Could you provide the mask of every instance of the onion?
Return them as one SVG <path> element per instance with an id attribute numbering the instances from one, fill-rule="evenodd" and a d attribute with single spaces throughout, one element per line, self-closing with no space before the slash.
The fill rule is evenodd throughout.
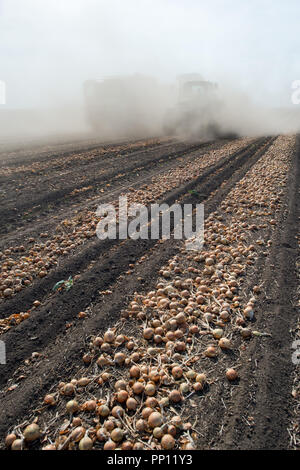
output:
<path id="1" fill-rule="evenodd" d="M 230 317 L 230 314 L 226 311 L 222 311 L 220 314 L 220 319 L 221 319 L 226 322 L 229 321 Z"/>
<path id="2" fill-rule="evenodd" d="M 128 398 L 126 402 L 126 406 L 128 410 L 136 410 L 136 409 L 138 405 L 137 401 L 133 398 Z"/>
<path id="3" fill-rule="evenodd" d="M 220 339 L 218 344 L 221 349 L 223 349 L 227 350 L 231 348 L 231 341 L 228 339 L 224 337 Z"/>
<path id="4" fill-rule="evenodd" d="M 169 406 L 169 399 L 168 397 L 164 397 L 159 401 L 159 405 L 164 408 L 165 407 Z"/>
<path id="5" fill-rule="evenodd" d="M 49 394 L 45 396 L 44 401 L 45 404 L 50 406 L 54 406 L 56 403 L 54 396 Z"/>
<path id="6" fill-rule="evenodd" d="M 126 390 L 126 386 L 127 386 L 126 382 L 123 380 L 119 380 L 114 384 L 115 388 L 117 391 L 122 390 Z"/>
<path id="7" fill-rule="evenodd" d="M 174 448 L 175 446 L 175 439 L 169 434 L 167 434 L 163 436 L 161 440 L 161 445 L 164 450 L 170 450 Z"/>
<path id="8" fill-rule="evenodd" d="M 119 364 L 117 365 L 122 365 L 124 362 L 126 358 L 125 354 L 121 352 L 119 352 L 115 354 L 114 359 L 115 363 Z"/>
<path id="9" fill-rule="evenodd" d="M 172 423 L 171 425 L 169 425 L 167 429 L 167 433 L 172 436 L 175 437 L 177 432 L 176 425 L 175 427 Z"/>
<path id="10" fill-rule="evenodd" d="M 251 337 L 252 335 L 252 331 L 249 329 L 245 328 L 241 328 L 240 332 L 242 337 L 245 339 L 247 339 Z"/>
<path id="11" fill-rule="evenodd" d="M 72 426 L 75 427 L 79 426 L 83 423 L 82 422 L 81 418 L 77 417 L 74 417 L 72 421 Z"/>
<path id="12" fill-rule="evenodd" d="M 90 400 L 86 402 L 85 402 L 83 406 L 84 409 L 91 412 L 95 410 L 97 405 L 95 400 Z"/>
<path id="13" fill-rule="evenodd" d="M 86 436 L 82 438 L 79 443 L 79 450 L 91 450 L 93 446 L 93 442 L 92 439 L 87 436 Z"/>
<path id="14" fill-rule="evenodd" d="M 103 442 L 107 440 L 108 438 L 108 434 L 105 428 L 100 428 L 99 430 L 98 428 L 96 435 L 97 439 L 99 442 Z"/>
<path id="15" fill-rule="evenodd" d="M 115 428 L 115 422 L 110 419 L 109 419 L 105 421 L 104 424 L 105 429 L 110 432 L 111 431 Z"/>
<path id="16" fill-rule="evenodd" d="M 199 327 L 196 325 L 192 325 L 189 329 L 189 333 L 192 334 L 198 334 L 199 332 Z"/>
<path id="17" fill-rule="evenodd" d="M 229 381 L 235 381 L 238 377 L 238 373 L 232 368 L 231 368 L 226 371 L 226 376 Z"/>
<path id="18" fill-rule="evenodd" d="M 122 444 L 121 449 L 124 450 L 132 450 L 133 448 L 133 443 L 129 441 L 124 441 Z"/>
<path id="19" fill-rule="evenodd" d="M 247 306 L 244 310 L 244 314 L 245 318 L 252 320 L 254 317 L 254 312 L 252 307 L 251 306 Z"/>
<path id="20" fill-rule="evenodd" d="M 112 410 L 112 415 L 113 417 L 118 418 L 119 416 L 123 416 L 124 412 L 123 408 L 122 408 L 119 406 L 115 406 Z"/>
<path id="21" fill-rule="evenodd" d="M 196 377 L 196 382 L 203 384 L 201 385 L 205 384 L 207 379 L 205 374 L 201 373 L 203 374 L 197 374 Z"/>
<path id="22" fill-rule="evenodd" d="M 189 392 L 190 388 L 189 384 L 185 382 L 183 383 L 181 383 L 180 386 L 180 392 L 183 394 L 185 394 Z"/>
<path id="23" fill-rule="evenodd" d="M 113 343 L 115 340 L 115 335 L 113 331 L 109 329 L 109 330 L 106 331 L 104 335 L 104 341 L 108 343 Z"/>
<path id="24" fill-rule="evenodd" d="M 145 406 L 147 407 L 154 408 L 158 406 L 158 402 L 156 398 L 154 397 L 148 397 L 145 402 Z"/>
<path id="25" fill-rule="evenodd" d="M 142 412 L 142 416 L 144 419 L 148 419 L 151 414 L 153 413 L 153 409 L 149 407 L 144 407 L 146 408 L 143 408 Z"/>
<path id="26" fill-rule="evenodd" d="M 144 419 L 139 419 L 136 423 L 136 428 L 138 432 L 144 432 L 146 428 L 146 423 Z"/>
<path id="27" fill-rule="evenodd" d="M 74 429 L 71 434 L 70 439 L 75 442 L 79 442 L 84 436 L 86 431 L 84 427 L 80 426 Z"/>
<path id="28" fill-rule="evenodd" d="M 31 442 L 39 438 L 41 435 L 40 429 L 38 425 L 34 423 L 32 423 L 26 427 L 23 434 L 26 441 Z"/>
<path id="29" fill-rule="evenodd" d="M 102 345 L 103 341 L 101 337 L 96 337 L 93 342 L 94 347 L 100 347 Z"/>
<path id="30" fill-rule="evenodd" d="M 23 448 L 23 440 L 21 439 L 15 439 L 11 446 L 11 450 L 22 450 Z"/>
<path id="31" fill-rule="evenodd" d="M 117 446 L 117 444 L 111 440 L 107 441 L 104 445 L 104 450 L 115 450 Z"/>
<path id="32" fill-rule="evenodd" d="M 117 345 L 120 345 L 124 343 L 125 342 L 125 338 L 124 335 L 119 335 L 117 336 L 115 341 Z"/>
<path id="33" fill-rule="evenodd" d="M 213 346 L 209 346 L 205 351 L 204 353 L 206 357 L 214 358 L 215 357 L 219 354 L 218 353 L 215 347 Z"/>
<path id="34" fill-rule="evenodd" d="M 120 442 L 123 438 L 124 434 L 123 430 L 119 428 L 115 428 L 111 433 L 111 439 L 115 442 Z"/>
<path id="35" fill-rule="evenodd" d="M 149 417 L 148 419 L 148 423 L 151 428 L 153 428 L 160 427 L 163 423 L 163 419 L 162 415 L 158 412 L 152 412 Z"/>
<path id="36" fill-rule="evenodd" d="M 153 328 L 147 328 L 143 330 L 143 337 L 148 340 L 149 340 L 153 337 L 154 333 L 154 332 Z"/>
<path id="37" fill-rule="evenodd" d="M 190 370 L 188 371 L 187 371 L 186 375 L 189 380 L 193 380 L 196 376 L 197 375 L 195 371 L 191 370 Z"/>
<path id="38" fill-rule="evenodd" d="M 154 438 L 159 439 L 161 439 L 163 437 L 164 433 L 161 427 L 157 427 L 153 429 L 153 434 Z"/>
<path id="39" fill-rule="evenodd" d="M 171 423 L 177 428 L 180 429 L 182 429 L 183 426 L 181 417 L 179 416 L 175 416 L 171 419 Z"/>
<path id="40" fill-rule="evenodd" d="M 110 410 L 108 406 L 106 405 L 101 405 L 98 409 L 98 414 L 102 417 L 106 417 L 110 414 Z"/>
<path id="41" fill-rule="evenodd" d="M 75 400 L 71 400 L 67 402 L 66 407 L 68 413 L 72 414 L 78 411 L 79 407 L 79 405 L 77 401 Z"/>
<path id="42" fill-rule="evenodd" d="M 140 371 L 139 367 L 135 366 L 132 366 L 130 369 L 130 376 L 135 378 L 139 378 L 140 376 Z"/>
<path id="43" fill-rule="evenodd" d="M 193 389 L 197 392 L 202 391 L 203 389 L 203 384 L 198 382 L 197 382 L 193 384 Z"/>
<path id="44" fill-rule="evenodd" d="M 171 402 L 178 403 L 182 401 L 182 396 L 178 390 L 172 390 L 169 394 L 169 398 Z"/>
<path id="45" fill-rule="evenodd" d="M 78 380 L 77 385 L 80 387 L 86 387 L 91 381 L 91 380 L 85 377 L 82 377 L 82 378 Z"/>
<path id="46" fill-rule="evenodd" d="M 96 362 L 99 367 L 103 367 L 107 366 L 110 362 L 108 358 L 103 355 L 101 355 L 97 360 L 97 362 Z"/>
<path id="47" fill-rule="evenodd" d="M 151 396 L 155 395 L 156 391 L 156 388 L 154 384 L 150 383 L 148 383 L 145 387 L 145 393 L 147 396 Z"/>
<path id="48" fill-rule="evenodd" d="M 11 447 L 13 443 L 16 439 L 16 435 L 14 434 L 11 434 L 7 435 L 5 440 L 5 444 L 7 447 Z"/>
<path id="49" fill-rule="evenodd" d="M 180 366 L 176 366 L 172 368 L 172 374 L 175 379 L 180 379 L 183 375 L 183 371 L 181 367 Z"/>
<path id="50" fill-rule="evenodd" d="M 53 444 L 49 444 L 45 446 L 41 449 L 44 451 L 55 451 L 56 449 L 55 445 Z"/>
<path id="51" fill-rule="evenodd" d="M 151 369 L 149 373 L 149 379 L 154 382 L 158 382 L 160 379 L 160 375 L 157 369 Z"/>
<path id="52" fill-rule="evenodd" d="M 120 390 L 117 394 L 117 401 L 120 403 L 124 403 L 128 398 L 128 392 L 125 390 Z"/>
<path id="53" fill-rule="evenodd" d="M 186 350 L 186 343 L 184 342 L 176 341 L 175 343 L 174 350 L 177 352 L 182 352 Z"/>
<path id="54" fill-rule="evenodd" d="M 73 395 L 75 392 L 75 388 L 73 384 L 71 383 L 67 383 L 69 384 L 65 384 L 65 386 L 63 388 L 63 393 L 68 396 Z"/>
<path id="55" fill-rule="evenodd" d="M 196 450 L 196 449 L 193 444 L 189 442 L 190 443 L 185 444 L 184 449 L 185 450 Z"/>
<path id="56" fill-rule="evenodd" d="M 134 450 L 144 450 L 144 445 L 142 443 L 138 442 L 134 444 L 133 449 Z"/>
<path id="57" fill-rule="evenodd" d="M 144 389 L 144 385 L 140 382 L 135 382 L 132 387 L 133 392 L 138 395 L 141 395 L 139 394 L 143 393 Z"/>
<path id="58" fill-rule="evenodd" d="M 212 332 L 213 336 L 215 339 L 219 339 L 222 338 L 224 333 L 222 329 L 214 329 Z"/>

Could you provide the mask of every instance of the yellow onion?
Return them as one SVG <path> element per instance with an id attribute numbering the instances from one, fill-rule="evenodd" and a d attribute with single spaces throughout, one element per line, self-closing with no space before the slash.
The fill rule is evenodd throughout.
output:
<path id="1" fill-rule="evenodd" d="M 215 357 L 219 354 L 218 353 L 215 347 L 213 346 L 209 346 L 205 351 L 204 353 L 206 357 L 214 358 Z"/>
<path id="2" fill-rule="evenodd" d="M 22 450 L 23 448 L 23 440 L 21 439 L 15 439 L 11 446 L 11 450 Z"/>
<path id="3" fill-rule="evenodd" d="M 104 444 L 104 450 L 115 450 L 117 446 L 117 445 L 114 441 L 110 440 L 108 441 Z"/>
<path id="4" fill-rule="evenodd" d="M 68 413 L 72 414 L 78 411 L 79 407 L 79 405 L 77 401 L 75 400 L 71 400 L 67 402 L 66 407 Z"/>
<path id="5" fill-rule="evenodd" d="M 238 378 L 238 374 L 235 369 L 231 368 L 226 371 L 226 376 L 229 381 L 234 381 Z"/>
<path id="6" fill-rule="evenodd" d="M 144 432 L 146 428 L 146 423 L 144 419 L 139 419 L 136 423 L 136 428 L 138 432 Z"/>
<path id="7" fill-rule="evenodd" d="M 91 450 L 93 447 L 93 443 L 92 439 L 87 436 L 86 436 L 82 438 L 79 443 L 79 450 Z"/>
<path id="8" fill-rule="evenodd" d="M 139 394 L 143 393 L 144 389 L 144 385 L 140 382 L 135 382 L 132 387 L 133 392 L 138 395 L 141 395 Z"/>
<path id="9" fill-rule="evenodd" d="M 170 450 L 174 448 L 175 446 L 175 441 L 174 437 L 169 434 L 165 434 L 162 438 L 161 441 L 161 445 L 164 450 Z"/>
<path id="10" fill-rule="evenodd" d="M 227 338 L 224 337 L 220 339 L 218 344 L 221 349 L 227 350 L 231 348 L 231 341 Z"/>
<path id="11" fill-rule="evenodd" d="M 41 435 L 40 429 L 38 425 L 34 423 L 32 423 L 26 427 L 23 434 L 26 441 L 31 442 L 38 439 Z"/>
<path id="12" fill-rule="evenodd" d="M 80 426 L 78 426 L 73 430 L 71 434 L 70 439 L 75 442 L 79 442 L 84 436 L 86 431 L 84 427 Z"/>
<path id="13" fill-rule="evenodd" d="M 160 427 L 163 423 L 163 419 L 162 415 L 158 412 L 152 412 L 149 417 L 148 419 L 148 423 L 151 428 L 153 428 Z"/>
<path id="14" fill-rule="evenodd" d="M 123 430 L 119 428 L 115 428 L 111 433 L 111 439 L 115 442 L 120 442 L 123 438 L 124 434 Z"/>
<path id="15" fill-rule="evenodd" d="M 156 391 L 156 388 L 154 384 L 150 383 L 148 383 L 145 387 L 145 393 L 147 396 L 151 396 L 155 395 Z"/>
<path id="16" fill-rule="evenodd" d="M 54 396 L 49 394 L 50 395 L 46 395 L 44 399 L 44 402 L 46 405 L 53 406 L 56 404 L 56 400 L 55 400 Z"/>
<path id="17" fill-rule="evenodd" d="M 103 417 L 107 417 L 110 413 L 110 410 L 108 406 L 106 405 L 101 405 L 98 409 L 98 414 Z"/>
<path id="18" fill-rule="evenodd" d="M 120 403 L 124 403 L 128 398 L 128 392 L 125 390 L 120 390 L 117 394 L 117 401 Z"/>
<path id="19" fill-rule="evenodd" d="M 12 433 L 12 434 L 7 435 L 5 441 L 5 443 L 7 447 L 11 447 L 13 443 L 16 439 L 16 435 Z"/>
<path id="20" fill-rule="evenodd" d="M 103 338 L 104 338 L 104 341 L 108 343 L 113 343 L 115 340 L 115 335 L 113 331 L 109 329 L 109 330 L 106 331 Z"/>
<path id="21" fill-rule="evenodd" d="M 182 396 L 178 390 L 172 390 L 169 394 L 169 398 L 171 402 L 178 403 L 182 401 Z"/>
<path id="22" fill-rule="evenodd" d="M 136 410 L 136 409 L 138 405 L 137 401 L 133 398 L 132 397 L 128 398 L 126 402 L 126 406 L 128 410 Z"/>

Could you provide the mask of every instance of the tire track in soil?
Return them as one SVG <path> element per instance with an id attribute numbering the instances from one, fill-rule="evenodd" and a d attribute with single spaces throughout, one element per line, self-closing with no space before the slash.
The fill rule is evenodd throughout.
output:
<path id="1" fill-rule="evenodd" d="M 80 286 L 76 287 L 76 293 L 69 291 L 54 299 L 40 309 L 31 320 L 29 332 L 25 322 L 2 337 L 7 345 L 8 364 L 14 364 L 14 369 L 6 367 L 0 381 L 3 387 L 0 398 L 1 406 L 6 409 L 5 416 L 0 417 L 0 434 L 6 433 L 8 428 L 18 421 L 33 408 L 35 402 L 40 399 L 59 378 L 69 376 L 77 368 L 82 366 L 83 338 L 107 327 L 117 320 L 121 311 L 127 304 L 130 297 L 138 287 L 149 289 L 156 281 L 160 267 L 179 250 L 180 243 L 170 240 L 156 246 L 155 241 L 128 241 L 125 248 L 120 245 L 114 254 L 108 254 L 106 260 L 102 259 L 102 265 L 97 264 L 86 275 Z M 200 201 L 190 195 L 183 199 L 183 203 L 198 203 L 206 199 L 210 194 L 215 193 L 206 208 L 206 217 L 218 206 L 234 186 L 262 156 L 273 142 L 274 138 L 261 139 L 256 148 L 246 152 L 204 181 L 195 182 L 194 187 L 202 196 Z M 45 359 L 38 364 L 33 364 L 27 377 L 18 388 L 7 395 L 4 389 L 6 381 L 13 375 L 19 365 L 35 350 L 42 352 Z M 74 328 L 69 334 L 65 330 L 65 322 L 73 320 L 77 313 L 91 304 L 102 315 L 96 314 Z M 134 272 L 119 281 L 118 276 L 124 272 L 129 263 L 154 250 L 149 260 L 141 265 L 136 266 Z M 109 298 L 99 299 L 99 292 L 109 288 L 114 292 Z M 29 340 L 36 333 L 40 334 L 36 341 Z"/>
<path id="2" fill-rule="evenodd" d="M 297 238 L 300 210 L 299 192 L 300 188 L 300 136 L 297 136 L 297 145 L 292 163 L 285 197 L 280 216 L 280 221 L 272 238 L 272 248 L 268 257 L 262 258 L 256 270 L 258 278 L 257 284 L 264 279 L 265 298 L 259 301 L 256 308 L 257 314 L 255 329 L 270 333 L 271 337 L 264 340 L 255 337 L 249 346 L 240 373 L 243 377 L 243 381 L 233 393 L 232 401 L 233 405 L 227 410 L 217 411 L 214 421 L 219 423 L 223 421 L 223 432 L 216 448 L 222 450 L 283 450 L 288 449 L 290 440 L 288 432 L 293 410 L 292 395 L 292 374 L 295 367 L 292 363 L 292 342 L 291 331 L 295 326 L 299 313 L 297 306 L 297 293 L 298 283 L 296 267 L 296 259 L 298 251 Z M 249 416 L 253 416 L 254 425 L 250 427 L 244 419 Z M 209 435 L 213 435 L 212 428 Z M 252 277 L 251 283 L 255 282 Z"/>

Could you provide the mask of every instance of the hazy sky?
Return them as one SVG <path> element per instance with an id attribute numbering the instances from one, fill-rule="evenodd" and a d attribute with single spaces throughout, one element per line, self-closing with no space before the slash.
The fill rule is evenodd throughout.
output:
<path id="1" fill-rule="evenodd" d="M 300 37 L 299 32 L 300 0 L 0 0 L 0 80 L 5 80 L 7 85 L 7 104 L 12 107 L 68 102 L 81 95 L 83 80 L 115 74 L 142 73 L 154 75 L 171 83 L 179 73 L 194 72 L 202 73 L 205 78 L 221 82 L 226 81 L 237 87 L 250 93 L 253 99 L 280 104 L 288 103 L 292 81 L 300 78 Z"/>

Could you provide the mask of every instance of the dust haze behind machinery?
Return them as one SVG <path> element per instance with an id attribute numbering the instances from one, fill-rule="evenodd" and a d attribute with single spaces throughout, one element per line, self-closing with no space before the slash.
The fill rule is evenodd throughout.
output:
<path id="1" fill-rule="evenodd" d="M 111 76 L 125 76 L 137 73 L 153 77 L 160 88 L 159 98 L 156 92 L 146 103 L 151 116 L 145 123 L 149 135 L 161 133 L 161 124 L 165 110 L 174 104 L 176 99 L 176 75 L 183 73 L 200 73 L 204 78 L 218 83 L 223 106 L 218 117 L 219 123 L 225 131 L 233 131 L 243 135 L 259 135 L 298 131 L 300 127 L 300 106 L 291 105 L 292 82 L 300 78 L 298 19 L 300 11 L 298 0 L 209 0 L 83 0 L 0 0 L 0 79 L 6 83 L 6 104 L 0 105 L 0 141 L 40 137 L 59 140 L 63 136 L 80 138 L 92 132 L 87 122 L 83 91 L 83 81 Z M 122 129 L 111 128 L 111 137 L 122 137 Z"/>

